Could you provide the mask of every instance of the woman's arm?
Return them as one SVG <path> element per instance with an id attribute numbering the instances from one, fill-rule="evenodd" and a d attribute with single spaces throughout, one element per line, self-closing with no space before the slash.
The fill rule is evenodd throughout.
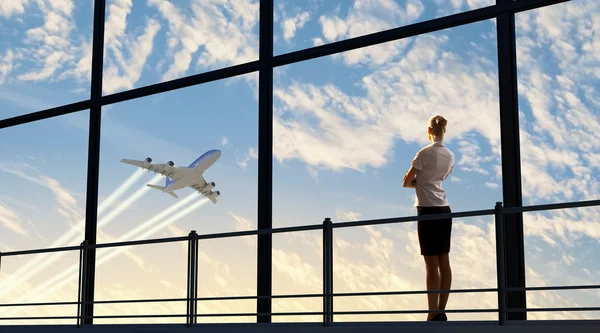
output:
<path id="1" fill-rule="evenodd" d="M 415 188 L 416 186 L 416 178 L 418 174 L 419 170 L 411 166 L 411 167 L 405 175 L 403 181 L 403 187 L 408 188 Z"/>

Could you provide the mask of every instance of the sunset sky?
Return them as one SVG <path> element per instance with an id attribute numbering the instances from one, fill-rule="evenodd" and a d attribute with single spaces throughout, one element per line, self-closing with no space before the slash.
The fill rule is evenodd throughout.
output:
<path id="1" fill-rule="evenodd" d="M 449 119 L 446 145 L 455 153 L 457 166 L 444 185 L 453 211 L 491 209 L 502 197 L 496 32 L 496 20 L 489 20 L 274 69 L 273 227 L 315 224 L 330 216 L 334 222 L 413 215 L 414 190 L 401 188 L 402 177 L 418 149 L 427 144 L 427 118 L 438 113 Z M 102 111 L 98 222 L 98 242 L 183 236 L 195 229 L 199 234 L 257 229 L 258 73 L 250 74 L 107 106 Z M 516 15 L 522 181 L 524 205 L 599 199 L 600 143 L 600 1 L 578 0 Z M 259 0 L 107 0 L 103 91 L 105 95 L 258 59 Z M 0 130 L 0 252 L 81 244 L 83 237 L 86 193 L 89 110 Z M 0 2 L 0 120 L 90 98 L 93 0 L 12 0 Z M 276 55 L 491 5 L 495 0 L 275 0 L 274 51 Z M 334 230 L 334 292 L 425 290 L 425 270 L 418 244 L 416 222 Z M 599 284 L 600 266 L 594 260 L 600 252 L 600 209 L 588 208 L 524 214 L 527 286 Z M 186 297 L 186 242 L 97 250 L 96 300 Z M 0 303 L 77 301 L 78 251 L 2 258 Z M 199 296 L 256 295 L 256 236 L 199 242 Z M 454 220 L 451 253 L 453 288 L 496 288 L 495 240 L 493 216 Z M 321 231 L 273 235 L 273 294 L 322 293 Z M 209 149 L 222 149 L 223 155 L 204 175 L 222 193 L 216 205 L 189 189 L 178 190 L 178 199 L 145 186 L 149 183 L 163 185 L 165 179 L 119 162 L 122 158 L 168 162 L 185 167 Z M 334 299 L 334 311 L 427 309 L 425 295 L 343 298 Z M 600 290 L 527 293 L 528 307 L 600 306 Z M 134 314 L 185 314 L 185 302 L 96 305 L 95 315 Z M 0 308 L 0 317 L 76 315 L 76 306 Z M 448 309 L 496 308 L 496 294 L 451 294 Z M 256 301 L 199 302 L 198 313 L 256 312 Z M 273 300 L 273 312 L 322 311 L 321 299 Z M 334 317 L 336 321 L 385 320 L 424 320 L 425 314 Z M 598 313 L 541 313 L 528 314 L 533 319 L 600 318 Z M 185 322 L 185 318 L 97 319 L 95 323 Z M 498 315 L 490 314 L 448 314 L 449 320 L 494 320 Z M 320 321 L 320 316 L 277 316 L 272 321 Z M 255 317 L 199 318 L 198 322 L 255 321 Z M 74 324 L 74 320 L 35 321 Z"/>

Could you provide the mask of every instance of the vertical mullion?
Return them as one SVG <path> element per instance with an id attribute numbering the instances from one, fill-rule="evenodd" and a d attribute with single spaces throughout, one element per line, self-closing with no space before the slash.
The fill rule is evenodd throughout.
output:
<path id="1" fill-rule="evenodd" d="M 504 207 L 522 207 L 522 193 L 519 127 L 518 92 L 515 26 L 514 13 L 507 12 L 497 15 L 497 38 L 499 77 L 499 93 L 500 113 L 503 193 Z M 505 281 L 508 288 L 526 286 L 525 275 L 524 243 L 523 228 L 523 214 L 519 213 L 505 214 L 504 231 L 504 253 L 506 269 Z M 508 309 L 515 308 L 526 308 L 526 295 L 525 291 L 506 292 L 506 304 Z M 506 315 L 508 320 L 527 320 L 526 312 L 510 312 Z M 496 0 L 497 6 L 511 2 L 513 0 Z"/>
<path id="2" fill-rule="evenodd" d="M 273 54 L 273 0 L 260 0 L 259 35 L 259 60 L 261 65 L 259 71 L 258 131 L 258 230 L 272 229 L 272 191 L 273 111 L 272 97 L 273 93 L 273 68 L 272 64 Z M 257 238 L 257 296 L 267 296 L 267 298 L 257 299 L 257 313 L 271 314 L 272 302 L 270 297 L 272 293 L 272 234 L 259 234 Z M 271 322 L 271 315 L 257 317 L 257 322 Z"/>
<path id="3" fill-rule="evenodd" d="M 102 85 L 103 63 L 105 10 L 106 0 L 94 0 L 94 12 L 92 53 L 91 76 L 91 89 L 90 100 L 91 98 L 89 133 L 88 152 L 88 163 L 86 205 L 85 232 L 85 239 L 90 246 L 96 244 L 99 167 L 100 149 L 101 121 L 101 107 Z M 87 251 L 84 261 L 86 261 L 86 278 L 83 285 L 83 300 L 90 303 L 84 303 L 83 312 L 85 316 L 93 316 L 94 302 L 95 269 L 96 249 L 92 248 Z M 89 317 L 83 320 L 83 324 L 93 324 L 93 318 Z"/>

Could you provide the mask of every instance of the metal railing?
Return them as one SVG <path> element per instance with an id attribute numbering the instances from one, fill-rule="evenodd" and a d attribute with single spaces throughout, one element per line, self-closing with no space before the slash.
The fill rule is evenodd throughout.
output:
<path id="1" fill-rule="evenodd" d="M 507 288 L 505 281 L 504 242 L 504 218 L 505 214 L 600 206 L 600 200 L 574 202 L 505 208 L 499 201 L 493 209 L 428 215 L 334 223 L 327 217 L 322 224 L 277 228 L 198 235 L 193 229 L 188 236 L 119 242 L 90 245 L 84 241 L 78 246 L 71 246 L 0 253 L 0 270 L 3 257 L 75 250 L 80 250 L 79 265 L 78 300 L 70 302 L 53 302 L 0 304 L 0 307 L 52 306 L 63 305 L 77 305 L 77 316 L 0 317 L 0 322 L 10 320 L 44 320 L 75 319 L 78 327 L 84 318 L 108 319 L 113 318 L 177 318 L 186 317 L 186 326 L 197 324 L 197 317 L 239 317 L 323 315 L 322 325 L 328 326 L 332 323 L 334 315 L 414 314 L 433 313 L 498 313 L 498 325 L 505 325 L 507 312 L 600 311 L 600 307 L 525 308 L 517 308 L 507 309 L 505 297 L 506 292 L 523 291 L 541 291 L 591 289 L 600 289 L 600 285 L 555 286 L 537 287 Z M 438 290 L 371 292 L 333 293 L 333 229 L 372 225 L 412 222 L 449 218 L 473 217 L 494 215 L 495 219 L 497 275 L 497 288 Z M 323 294 L 303 294 L 259 296 L 198 297 L 198 241 L 206 239 L 229 238 L 265 234 L 284 233 L 313 230 L 323 230 Z M 178 298 L 131 300 L 112 300 L 84 302 L 81 296 L 81 285 L 85 278 L 85 252 L 91 249 L 188 241 L 187 284 L 187 298 Z M 484 309 L 426 310 L 350 311 L 333 311 L 333 303 L 334 297 L 409 295 L 435 293 L 493 293 L 497 294 L 498 308 Z M 283 298 L 323 298 L 323 311 L 312 312 L 252 313 L 213 313 L 197 314 L 197 301 L 213 301 L 263 299 L 280 299 Z M 159 302 L 183 302 L 187 302 L 186 314 L 126 315 L 103 315 L 85 316 L 82 312 L 82 306 L 88 304 L 140 303 Z"/>

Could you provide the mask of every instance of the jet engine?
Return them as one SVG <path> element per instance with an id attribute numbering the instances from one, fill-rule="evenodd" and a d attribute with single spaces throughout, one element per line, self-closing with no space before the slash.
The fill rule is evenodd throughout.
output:
<path id="1" fill-rule="evenodd" d="M 167 161 L 167 165 L 172 166 L 170 167 L 174 166 L 174 162 L 173 161 L 169 161 L 168 163 Z"/>
<path id="2" fill-rule="evenodd" d="M 152 162 L 152 159 L 149 157 L 148 156 L 145 160 L 145 162 L 150 163 Z"/>

